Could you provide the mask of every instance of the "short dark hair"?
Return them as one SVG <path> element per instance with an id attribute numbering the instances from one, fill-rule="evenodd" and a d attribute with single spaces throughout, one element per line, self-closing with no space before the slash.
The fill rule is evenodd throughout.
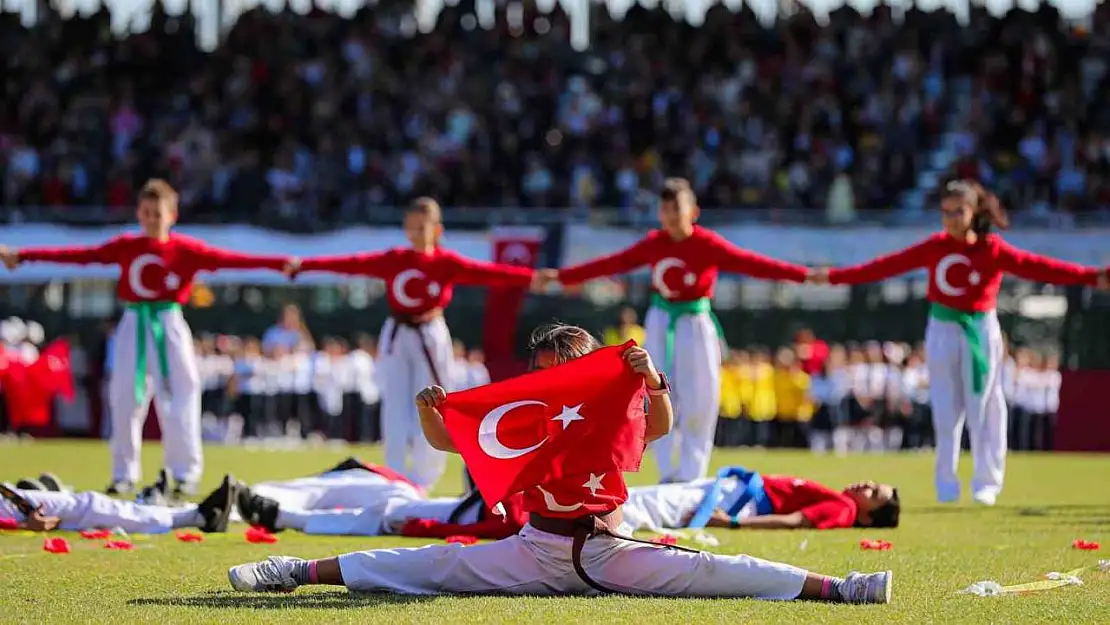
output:
<path id="1" fill-rule="evenodd" d="M 163 179 L 150 179 L 143 185 L 138 194 L 139 201 L 150 200 L 160 203 L 164 203 L 174 210 L 177 210 L 178 199 L 178 195 L 171 185 Z"/>
<path id="2" fill-rule="evenodd" d="M 529 342 L 530 368 L 535 368 L 535 358 L 540 352 L 549 351 L 555 354 L 557 359 L 560 364 L 586 355 L 600 348 L 601 344 L 591 333 L 580 327 L 566 324 L 554 323 L 537 328 L 532 334 Z"/>
<path id="3" fill-rule="evenodd" d="M 696 196 L 691 185 L 687 179 L 674 177 L 676 178 L 669 178 L 664 182 L 662 190 L 660 192 L 660 199 L 664 201 L 677 201 L 688 200 L 691 204 L 696 205 L 697 201 Z"/>
<path id="4" fill-rule="evenodd" d="M 870 527 L 881 528 L 895 528 L 899 526 L 900 506 L 900 502 L 897 488 L 893 488 L 890 500 L 885 504 L 879 508 L 871 512 L 870 516 L 871 520 Z"/>

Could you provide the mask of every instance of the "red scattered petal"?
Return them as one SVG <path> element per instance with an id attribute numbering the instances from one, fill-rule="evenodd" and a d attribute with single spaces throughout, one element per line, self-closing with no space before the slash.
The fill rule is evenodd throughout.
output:
<path id="1" fill-rule="evenodd" d="M 1077 539 L 1071 544 L 1074 549 L 1086 550 L 1091 551 L 1100 549 L 1100 544 L 1095 542 L 1088 541 L 1081 539 Z"/>
<path id="2" fill-rule="evenodd" d="M 110 530 L 102 529 L 96 530 L 83 530 L 78 534 L 83 538 L 92 540 L 109 538 L 112 534 Z"/>
<path id="3" fill-rule="evenodd" d="M 18 523 L 15 519 L 9 518 L 0 518 L 0 530 L 14 530 L 19 528 Z"/>
<path id="4" fill-rule="evenodd" d="M 205 539 L 202 534 L 191 532 L 178 532 L 174 534 L 178 541 L 185 542 L 201 542 Z"/>
<path id="5" fill-rule="evenodd" d="M 131 542 L 124 540 L 112 540 L 105 543 L 105 548 L 113 550 L 133 550 L 134 546 Z"/>
<path id="6" fill-rule="evenodd" d="M 245 531 L 245 537 L 247 541 L 252 543 L 267 544 L 275 543 L 278 541 L 277 537 L 264 528 L 253 526 Z"/>
<path id="7" fill-rule="evenodd" d="M 470 535 L 452 535 L 454 536 L 449 536 L 445 539 L 447 543 L 456 543 L 464 545 L 472 545 L 478 543 L 478 538 Z"/>
<path id="8" fill-rule="evenodd" d="M 652 540 L 653 543 L 663 545 L 676 545 L 678 541 L 676 536 L 669 534 L 665 534 Z"/>
<path id="9" fill-rule="evenodd" d="M 865 539 L 860 541 L 860 546 L 862 550 L 873 550 L 884 551 L 892 549 L 893 545 L 889 541 L 881 540 L 871 540 Z"/>
<path id="10" fill-rule="evenodd" d="M 44 540 L 43 547 L 44 551 L 57 554 L 70 553 L 70 546 L 67 540 L 63 538 L 45 538 Z"/>

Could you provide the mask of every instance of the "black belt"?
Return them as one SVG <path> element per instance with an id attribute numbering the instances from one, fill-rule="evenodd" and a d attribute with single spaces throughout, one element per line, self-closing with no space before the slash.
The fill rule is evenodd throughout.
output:
<path id="1" fill-rule="evenodd" d="M 389 344 L 386 351 L 387 354 L 391 353 L 399 330 L 402 326 L 414 329 L 417 334 L 421 348 L 435 384 L 445 388 L 436 366 L 426 339 L 422 331 L 422 327 L 431 321 L 442 316 L 442 311 L 438 308 L 416 316 L 393 315 L 394 325 L 389 336 Z"/>
<path id="2" fill-rule="evenodd" d="M 466 513 L 471 508 L 477 504 L 481 504 L 482 500 L 481 493 L 476 489 L 468 493 L 449 515 L 447 522 L 453 524 L 457 524 L 462 515 Z M 482 513 L 484 508 L 479 510 L 478 521 L 482 520 Z"/>
<path id="3" fill-rule="evenodd" d="M 575 571 L 582 580 L 599 592 L 613 594 L 617 593 L 594 580 L 586 573 L 581 561 L 581 556 L 586 540 L 595 536 L 604 535 L 623 540 L 693 553 L 699 553 L 695 550 L 675 545 L 663 545 L 615 533 L 623 521 L 623 512 L 619 509 L 603 515 L 590 515 L 568 519 L 547 517 L 533 513 L 529 516 L 529 523 L 536 529 L 556 535 L 572 538 L 572 563 Z"/>

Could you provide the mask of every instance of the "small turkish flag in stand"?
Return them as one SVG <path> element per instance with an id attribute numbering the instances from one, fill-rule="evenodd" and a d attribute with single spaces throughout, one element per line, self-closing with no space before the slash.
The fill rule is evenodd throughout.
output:
<path id="1" fill-rule="evenodd" d="M 29 365 L 17 359 L 8 359 L 5 367 L 0 367 L 0 373 L 12 429 L 18 430 L 49 427 L 51 419 L 51 404 L 55 396 L 60 394 L 68 400 L 73 400 L 74 389 L 70 364 L 70 347 L 65 339 L 57 339 L 43 349 L 38 359 Z"/>
<path id="2" fill-rule="evenodd" d="M 516 336 L 519 323 L 519 314 L 528 289 L 517 287 L 489 287 L 487 293 L 482 336 L 487 368 L 493 381 L 505 379 L 524 372 L 526 365 L 516 357 Z M 503 227 L 494 230 L 492 234 L 493 247 L 492 260 L 497 263 L 534 268 L 537 264 L 544 235 L 543 228 Z"/>
<path id="3" fill-rule="evenodd" d="M 446 428 L 485 501 L 492 506 L 521 491 L 572 476 L 609 474 L 619 477 L 619 472 L 638 471 L 645 446 L 645 389 L 642 377 L 631 370 L 620 354 L 635 342 L 609 347 L 561 365 L 500 382 L 452 394 L 440 408 Z"/>

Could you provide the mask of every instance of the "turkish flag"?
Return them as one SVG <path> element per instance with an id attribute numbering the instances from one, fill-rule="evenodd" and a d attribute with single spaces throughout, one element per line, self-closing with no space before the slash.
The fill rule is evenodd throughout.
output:
<path id="1" fill-rule="evenodd" d="M 570 476 L 638 471 L 645 446 L 645 388 L 642 376 L 632 371 L 620 354 L 635 343 L 631 341 L 621 346 L 608 347 L 561 365 L 481 387 L 450 394 L 441 408 L 446 428 L 484 499 L 491 507 L 516 493 Z"/>
<path id="2" fill-rule="evenodd" d="M 524 372 L 527 366 L 516 357 L 516 337 L 520 313 L 528 289 L 522 287 L 489 287 L 487 293 L 482 335 L 487 368 L 493 381 L 498 381 Z M 544 234 L 543 228 L 503 227 L 495 229 L 492 235 L 493 247 L 492 258 L 495 263 L 535 268 L 539 260 Z"/>
<path id="3" fill-rule="evenodd" d="M 75 390 L 71 366 L 71 350 L 68 341 L 64 339 L 57 339 L 49 344 L 41 351 L 38 360 L 30 366 L 35 370 L 34 377 L 41 381 L 43 388 L 54 394 L 60 394 L 68 403 L 74 400 Z"/>
<path id="4" fill-rule="evenodd" d="M 58 393 L 72 401 L 74 390 L 70 362 L 70 350 L 68 342 L 59 338 L 43 349 L 38 359 L 29 365 L 18 359 L 8 359 L 6 366 L 0 368 L 0 377 L 8 410 L 11 427 L 16 430 L 27 428 L 41 428 L 51 425 L 51 403 Z"/>

